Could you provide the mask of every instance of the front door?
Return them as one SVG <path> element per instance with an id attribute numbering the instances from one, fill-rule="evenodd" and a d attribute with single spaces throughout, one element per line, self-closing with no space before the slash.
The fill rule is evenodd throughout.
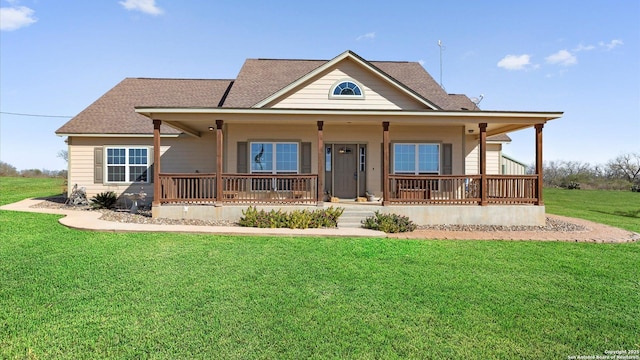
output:
<path id="1" fill-rule="evenodd" d="M 357 198 L 358 164 L 358 146 L 354 144 L 334 144 L 334 158 L 333 162 L 334 170 L 334 177 L 333 196 L 340 198 Z"/>

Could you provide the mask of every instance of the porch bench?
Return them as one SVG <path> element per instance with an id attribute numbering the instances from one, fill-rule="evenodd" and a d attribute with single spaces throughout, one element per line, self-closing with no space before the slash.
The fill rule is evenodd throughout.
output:
<path id="1" fill-rule="evenodd" d="M 397 187 L 396 193 L 399 199 L 412 200 L 423 200 L 430 199 L 430 191 L 431 190 L 427 189 L 407 188 Z"/>

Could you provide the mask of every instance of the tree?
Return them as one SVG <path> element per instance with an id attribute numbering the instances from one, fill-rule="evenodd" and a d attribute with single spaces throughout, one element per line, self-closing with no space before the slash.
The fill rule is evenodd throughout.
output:
<path id="1" fill-rule="evenodd" d="M 57 152 L 57 157 L 62 159 L 66 162 L 68 162 L 68 151 L 66 150 L 61 150 Z"/>
<path id="2" fill-rule="evenodd" d="M 620 155 L 607 163 L 610 173 L 614 177 L 622 177 L 629 181 L 633 183 L 640 182 L 640 153 L 629 153 Z"/>
<path id="3" fill-rule="evenodd" d="M 2 161 L 0 161 L 0 176 L 18 176 L 18 174 L 17 169 L 13 166 L 9 164 Z"/>

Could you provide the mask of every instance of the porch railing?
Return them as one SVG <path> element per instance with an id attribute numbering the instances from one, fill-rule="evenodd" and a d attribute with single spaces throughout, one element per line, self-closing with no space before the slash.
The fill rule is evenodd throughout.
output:
<path id="1" fill-rule="evenodd" d="M 217 195 L 216 173 L 198 173 L 178 174 L 160 173 L 160 203 L 201 204 L 219 202 L 245 204 L 264 203 L 313 204 L 317 203 L 317 175 L 313 174 L 278 175 L 270 174 L 222 174 L 222 193 Z"/>
<path id="2" fill-rule="evenodd" d="M 396 175 L 389 175 L 389 203 L 400 204 L 477 204 L 481 203 L 482 179 L 481 175 Z M 536 203 L 537 199 L 536 192 L 537 175 L 487 175 L 486 199 L 489 204 L 521 204 Z"/>
<path id="3" fill-rule="evenodd" d="M 175 174 L 161 173 L 160 178 L 160 203 L 202 204 L 213 203 L 251 204 L 266 203 L 295 204 L 317 204 L 318 175 L 314 174 L 222 174 L 222 194 L 217 194 L 216 174 L 210 173 L 205 174 L 201 173 Z M 481 175 L 396 175 L 389 175 L 389 203 L 398 204 L 479 204 L 482 199 Z M 538 200 L 536 191 L 538 179 L 536 175 L 486 175 L 487 185 L 485 191 L 486 204 L 535 204 Z"/>
<path id="4" fill-rule="evenodd" d="M 495 204 L 512 204 L 537 203 L 536 186 L 538 177 L 535 175 L 487 175 L 487 202 Z"/>
<path id="5" fill-rule="evenodd" d="M 216 173 L 170 173 L 172 174 L 160 173 L 160 203 L 207 203 L 215 201 L 216 178 Z"/>
<path id="6" fill-rule="evenodd" d="M 259 174 L 222 174 L 223 190 L 221 201 L 229 203 L 249 204 L 254 203 L 277 203 L 314 204 L 318 201 L 317 196 L 318 176 L 314 174 L 293 174 L 289 175 Z"/>

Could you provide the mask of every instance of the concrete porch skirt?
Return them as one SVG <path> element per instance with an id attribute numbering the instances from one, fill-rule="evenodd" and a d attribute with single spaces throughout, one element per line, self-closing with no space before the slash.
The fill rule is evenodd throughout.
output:
<path id="1" fill-rule="evenodd" d="M 545 206 L 523 205 L 492 205 L 488 206 L 454 205 L 437 205 L 425 206 L 421 205 L 383 206 L 376 204 L 364 203 L 364 205 L 339 203 L 325 203 L 324 207 L 334 206 L 332 207 L 356 208 L 360 207 L 364 209 L 407 216 L 417 225 L 436 225 L 443 224 L 476 225 L 527 226 L 545 226 Z M 238 221 L 242 215 L 242 211 L 247 209 L 249 205 L 227 205 L 223 206 L 201 205 L 164 205 L 152 207 L 153 218 L 189 219 Z M 258 205 L 256 209 L 268 211 L 281 209 L 286 212 L 305 209 L 314 210 L 320 208 L 313 205 Z"/>

